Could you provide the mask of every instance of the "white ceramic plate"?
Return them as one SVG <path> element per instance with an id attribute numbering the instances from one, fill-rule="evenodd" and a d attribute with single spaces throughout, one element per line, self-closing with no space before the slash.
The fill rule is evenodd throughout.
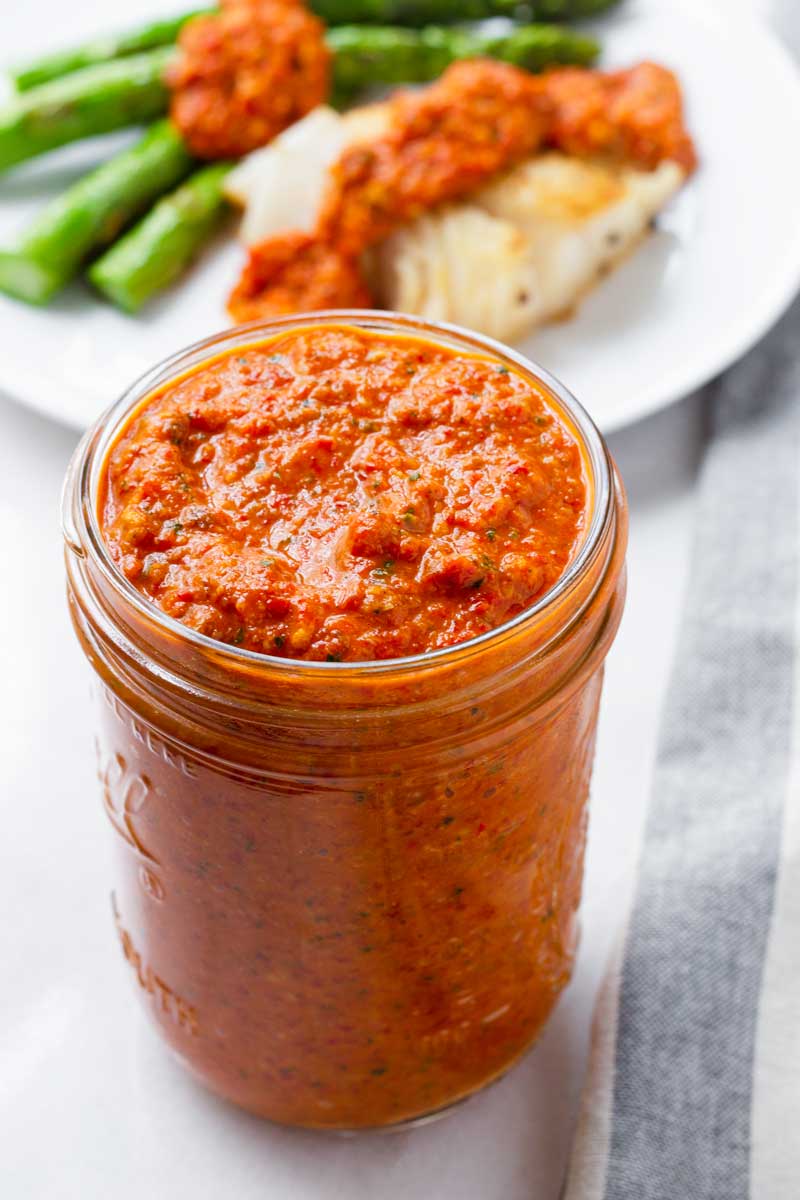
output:
<path id="1" fill-rule="evenodd" d="M 523 350 L 568 384 L 607 433 L 656 410 L 701 385 L 741 355 L 775 321 L 800 287 L 800 224 L 797 213 L 800 177 L 800 78 L 786 52 L 764 28 L 722 3 L 701 5 L 695 0 L 632 0 L 596 26 L 604 45 L 604 65 L 617 66 L 652 57 L 677 70 L 686 91 L 689 121 L 701 154 L 702 170 L 662 217 L 658 230 L 633 258 L 592 294 L 573 320 L 544 329 L 522 344 Z M 183 282 L 138 318 L 126 317 L 96 299 L 78 283 L 47 309 L 35 310 L 0 296 L 0 389 L 71 426 L 84 427 L 139 374 L 163 356 L 227 324 L 223 302 L 243 257 L 232 236 L 224 237 Z M 0 242 L 9 241 L 46 199 L 108 152 L 109 140 L 67 150 L 0 178 Z M 47 0 L 29 0 L 15 11 L 14 53 L 66 44 L 99 23 L 95 0 L 73 0 L 69 6 L 55 6 Z M 157 0 L 128 0 L 113 7 L 116 25 L 165 9 Z"/>

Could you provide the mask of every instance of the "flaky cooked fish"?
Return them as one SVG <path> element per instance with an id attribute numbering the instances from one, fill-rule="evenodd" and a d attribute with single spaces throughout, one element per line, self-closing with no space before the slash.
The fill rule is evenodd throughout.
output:
<path id="1" fill-rule="evenodd" d="M 650 172 L 614 163 L 576 158 L 553 151 L 533 157 L 470 198 L 469 202 L 450 205 L 403 227 L 372 251 L 368 266 L 369 279 L 380 303 L 385 307 L 464 325 L 504 340 L 517 338 L 539 324 L 571 314 L 588 290 L 637 247 L 654 219 L 685 182 L 685 171 L 674 162 L 665 162 Z"/>
<path id="2" fill-rule="evenodd" d="M 462 201 L 435 209 L 406 224 L 366 253 L 362 266 L 376 303 L 381 307 L 463 325 L 502 340 L 513 341 L 543 323 L 571 315 L 585 294 L 638 246 L 654 219 L 687 180 L 686 168 L 669 159 L 650 171 L 613 160 L 581 157 L 555 150 L 540 152 Z M 391 105 L 382 103 L 353 110 L 343 117 L 328 109 L 317 109 L 269 146 L 251 156 L 232 175 L 227 189 L 231 198 L 246 206 L 241 235 L 249 245 L 293 227 L 310 232 L 314 229 L 333 157 L 343 146 L 369 142 L 385 133 L 391 118 Z"/>

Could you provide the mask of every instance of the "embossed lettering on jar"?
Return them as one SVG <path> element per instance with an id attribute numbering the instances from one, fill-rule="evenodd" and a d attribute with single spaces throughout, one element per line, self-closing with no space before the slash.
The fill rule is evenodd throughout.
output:
<path id="1" fill-rule="evenodd" d="M 152 371 L 87 434 L 73 461 L 65 495 L 68 584 L 72 616 L 85 653 L 99 678 L 98 737 L 102 797 L 118 849 L 112 917 L 136 988 L 163 1037 L 205 1084 L 255 1113 L 281 1122 L 338 1129 L 394 1125 L 444 1110 L 501 1075 L 536 1038 L 570 976 L 574 960 L 588 794 L 603 662 L 617 628 L 624 597 L 625 508 L 622 490 L 602 440 L 579 405 L 554 381 L 515 354 L 480 338 L 389 315 L 350 314 L 285 320 L 211 339 Z M 98 515 L 108 454 L 148 398 L 210 360 L 296 333 L 311 340 L 344 325 L 369 339 L 420 339 L 432 354 L 453 355 L 526 382 L 580 456 L 586 502 L 571 554 L 541 591 L 478 628 L 464 622 L 462 640 L 445 639 L 409 656 L 332 661 L 324 635 L 311 659 L 269 656 L 252 648 L 251 635 L 219 641 L 159 608 L 113 560 Z M 381 645 L 382 626 L 356 621 L 351 645 Z"/>

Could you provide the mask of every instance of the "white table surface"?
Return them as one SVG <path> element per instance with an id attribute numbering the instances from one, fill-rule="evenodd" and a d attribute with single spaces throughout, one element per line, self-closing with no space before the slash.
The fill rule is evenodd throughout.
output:
<path id="1" fill-rule="evenodd" d="M 87 672 L 68 623 L 64 600 L 58 512 L 59 489 L 76 437 L 0 397 L 0 629 L 0 1142 L 0 1195 L 13 1200 L 183 1200 L 441 1200 L 557 1200 L 584 1069 L 592 1004 L 612 940 L 620 927 L 634 875 L 637 833 L 644 815 L 658 726 L 684 594 L 703 417 L 702 405 L 693 397 L 611 439 L 631 500 L 630 586 L 626 617 L 608 663 L 593 792 L 581 949 L 576 976 L 537 1048 L 506 1079 L 439 1124 L 405 1134 L 347 1139 L 278 1129 L 251 1119 L 204 1093 L 173 1064 L 147 1026 L 112 928 L 109 904 L 108 836 L 94 773 Z"/>

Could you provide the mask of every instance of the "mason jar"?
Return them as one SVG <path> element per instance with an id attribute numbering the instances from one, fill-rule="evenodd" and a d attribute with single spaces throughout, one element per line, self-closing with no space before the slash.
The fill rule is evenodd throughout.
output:
<path id="1" fill-rule="evenodd" d="M 604 661 L 621 617 L 625 587 L 626 510 L 623 490 L 601 436 L 579 403 L 553 377 L 512 351 L 475 334 L 393 315 L 357 312 L 288 318 L 208 338 L 155 367 L 102 416 L 82 439 L 69 470 L 63 501 L 68 593 L 74 627 L 95 674 L 97 763 L 102 799 L 117 848 L 111 912 L 132 982 L 162 1038 L 201 1082 L 247 1110 L 280 1123 L 337 1129 L 399 1125 L 441 1112 L 502 1075 L 534 1042 L 571 975 L 575 953 L 589 789 Z M 511 621 L 473 640 L 413 657 L 363 662 L 312 662 L 272 657 L 213 640 L 171 619 L 133 587 L 114 564 L 101 534 L 97 504 L 104 460 L 129 415 L 156 388 L 228 350 L 305 326 L 342 325 L 411 336 L 493 359 L 538 385 L 575 439 L 585 462 L 588 512 L 584 533 L 570 566 L 550 591 Z"/>

